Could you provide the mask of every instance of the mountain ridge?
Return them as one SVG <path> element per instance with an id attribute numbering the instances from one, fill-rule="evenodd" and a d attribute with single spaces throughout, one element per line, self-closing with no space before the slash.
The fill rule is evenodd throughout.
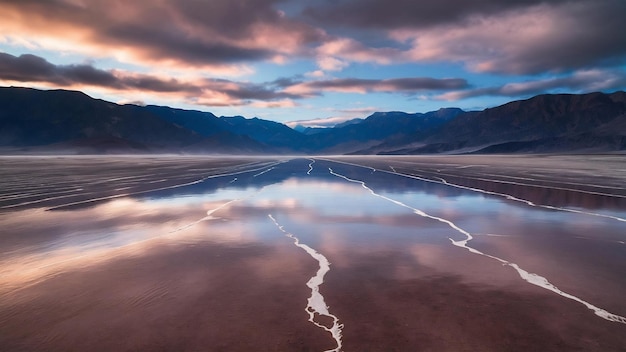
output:
<path id="1" fill-rule="evenodd" d="M 129 104 L 121 105 L 90 97 L 82 92 L 65 90 L 43 90 L 15 87 L 0 87 L 0 149 L 7 153 L 21 152 L 62 151 L 81 153 L 160 153 L 243 154 L 375 154 L 490 153 L 609 152 L 626 150 L 626 92 L 574 94 L 545 94 L 478 111 L 466 112 L 457 108 L 445 108 L 425 113 L 409 113 L 398 111 L 376 112 L 364 118 L 358 118 L 331 128 L 298 131 L 278 122 L 239 116 L 218 116 L 208 112 L 153 105 L 141 106 Z"/>

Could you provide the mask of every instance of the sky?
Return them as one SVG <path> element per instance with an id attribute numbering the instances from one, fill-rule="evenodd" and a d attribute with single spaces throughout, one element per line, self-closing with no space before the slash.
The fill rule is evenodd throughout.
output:
<path id="1" fill-rule="evenodd" d="M 0 0 L 0 86 L 80 90 L 93 97 L 119 103 L 152 104 L 212 112 L 219 116 L 259 117 L 292 125 L 327 126 L 380 111 L 428 112 L 449 106 L 475 111 L 543 93 L 583 93 L 597 91 L 611 92 L 626 89 L 626 0 L 315 0 Z"/>

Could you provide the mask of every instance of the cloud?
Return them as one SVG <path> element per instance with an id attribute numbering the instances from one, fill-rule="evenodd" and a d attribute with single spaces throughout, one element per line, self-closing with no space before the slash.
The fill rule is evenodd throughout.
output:
<path id="1" fill-rule="evenodd" d="M 89 65 L 55 65 L 40 57 L 29 54 L 15 56 L 5 53 L 0 53 L 0 80 L 25 83 L 47 83 L 64 87 L 97 87 L 111 90 L 132 92 L 136 91 L 166 94 L 181 95 L 189 101 L 202 105 L 214 106 L 247 105 L 253 100 L 261 100 L 269 104 L 287 106 L 285 99 L 297 99 L 301 96 L 276 90 L 270 85 L 256 84 L 219 79 L 205 79 L 181 80 L 153 75 L 131 73 L 118 70 L 102 70 Z"/>
<path id="2" fill-rule="evenodd" d="M 622 0 L 582 0 L 558 1 L 522 0 L 508 1 L 486 0 L 477 1 L 447 0 L 432 2 L 401 0 L 370 0 L 364 1 L 349 0 L 338 2 L 326 2 L 319 6 L 312 6 L 305 10 L 305 15 L 329 27 L 343 27 L 337 32 L 352 33 L 356 30 L 386 31 L 392 41 L 381 48 L 378 42 L 367 45 L 367 35 L 360 44 L 353 39 L 340 38 L 323 43 L 317 51 L 326 51 L 340 59 L 381 63 L 416 62 L 461 62 L 473 71 L 506 74 L 532 74 L 548 72 L 560 72 L 597 66 L 614 67 L 626 63 L 626 3 Z"/>
<path id="3" fill-rule="evenodd" d="M 297 107 L 300 105 L 294 101 L 290 99 L 282 99 L 284 100 L 274 101 L 257 101 L 252 103 L 251 106 L 255 107 L 264 108 L 292 108 Z"/>
<path id="4" fill-rule="evenodd" d="M 299 125 L 304 127 L 317 128 L 324 128 L 333 127 L 338 124 L 352 119 L 355 117 L 336 116 L 334 117 L 322 118 L 305 120 L 291 121 L 284 124 L 292 128 Z"/>
<path id="5" fill-rule="evenodd" d="M 390 47 L 385 47 L 375 48 L 369 47 L 351 38 L 342 38 L 338 37 L 328 39 L 315 50 L 318 58 L 318 63 L 322 60 L 335 60 L 340 61 L 336 58 L 340 58 L 354 62 L 373 62 L 379 64 L 389 64 L 403 57 L 402 51 L 398 49 Z"/>
<path id="6" fill-rule="evenodd" d="M 0 5 L 0 32 L 4 38 L 19 38 L 48 49 L 84 53 L 99 57 L 112 56 L 121 61 L 139 64 L 154 63 L 181 68 L 207 68 L 225 66 L 260 60 L 279 60 L 286 55 L 298 54 L 307 45 L 319 42 L 324 36 L 323 31 L 288 18 L 273 7 L 280 0 L 214 0 L 210 1 L 180 0 L 139 1 L 107 0 L 73 1 L 51 0 L 36 1 L 32 0 L 17 1 L 1 0 Z"/>
<path id="7" fill-rule="evenodd" d="M 6 80 L 22 82 L 34 81 L 37 82 L 47 82 L 62 85 L 70 85 L 74 83 L 83 83 L 88 84 L 114 86 L 118 85 L 118 79 L 110 72 L 96 69 L 88 65 L 78 65 L 56 66 L 49 62 L 43 58 L 33 55 L 27 54 L 16 57 L 6 53 L 0 53 L 0 77 Z"/>
<path id="8" fill-rule="evenodd" d="M 512 0 L 508 1 L 494 0 L 449 0 L 427 1 L 403 0 L 347 0 L 339 1 L 328 0 L 324 1 L 318 1 L 303 10 L 303 16 L 321 25 L 332 27 L 353 27 L 363 29 L 371 29 L 384 30 L 408 28 L 424 28 L 436 25 L 453 23 L 474 15 L 493 15 L 509 10 L 516 10 L 524 7 L 544 3 L 546 0 Z M 551 3 L 567 2 L 567 0 L 560 0 Z"/>
<path id="9" fill-rule="evenodd" d="M 333 57 L 322 57 L 317 60 L 317 63 L 320 69 L 327 71 L 339 71 L 348 66 L 349 64 L 346 62 Z"/>
<path id="10" fill-rule="evenodd" d="M 381 110 L 375 107 L 366 107 L 343 109 L 337 110 L 333 109 L 330 111 L 339 115 L 324 118 L 320 118 L 303 120 L 292 121 L 285 123 L 287 125 L 292 128 L 296 127 L 298 125 L 305 127 L 320 128 L 334 127 L 338 124 L 357 118 L 363 118 Z"/>
<path id="11" fill-rule="evenodd" d="M 544 72 L 559 72 L 596 65 L 613 65 L 626 60 L 626 22 L 611 15 L 612 11 L 622 9 L 621 14 L 625 14 L 626 4 L 621 1 L 621 5 L 610 0 L 603 2 L 577 2 L 558 7 L 545 5 L 540 5 L 520 11 L 511 12 L 494 17 L 478 17 L 469 19 L 463 24 L 416 31 L 397 31 L 392 34 L 397 40 L 410 40 L 414 46 L 409 55 L 415 61 L 438 61 L 443 60 L 464 62 L 473 71 L 512 74 L 532 74 Z"/>
<path id="12" fill-rule="evenodd" d="M 447 92 L 436 97 L 441 100 L 459 100 L 467 98 L 482 96 L 501 96 L 510 97 L 531 96 L 553 91 L 579 92 L 604 91 L 618 89 L 626 85 L 626 72 L 622 71 L 618 71 L 598 70 L 597 69 L 580 71 L 568 76 L 506 84 L 501 86 L 471 89 L 460 91 Z"/>
<path id="13" fill-rule="evenodd" d="M 324 91 L 351 93 L 388 92 L 388 93 L 397 92 L 405 93 L 409 94 L 421 91 L 444 90 L 462 89 L 468 87 L 467 81 L 459 78 L 448 78 L 440 79 L 424 77 L 417 77 L 413 78 L 377 79 L 341 78 L 303 82 L 292 86 L 285 89 L 285 92 L 304 95 L 311 94 L 319 94 Z"/>

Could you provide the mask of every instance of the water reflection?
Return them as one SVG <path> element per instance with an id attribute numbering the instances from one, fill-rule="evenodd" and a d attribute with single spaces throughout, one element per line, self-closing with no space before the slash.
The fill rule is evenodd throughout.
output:
<path id="1" fill-rule="evenodd" d="M 72 307 L 62 296 L 85 292 L 81 299 L 85 303 L 120 299 L 126 292 L 146 306 L 139 308 L 122 304 L 129 314 L 119 325 L 132 324 L 150 307 L 165 306 L 168 315 L 181 309 L 171 304 L 171 291 L 182 292 L 185 299 L 208 300 L 211 292 L 221 302 L 234 300 L 264 315 L 286 314 L 271 298 L 271 292 L 300 292 L 290 302 L 305 302 L 309 292 L 303 286 L 316 270 L 316 263 L 298 251 L 268 217 L 270 213 L 284 229 L 327 258 L 331 265 L 322 289 L 327 302 L 350 333 L 352 327 L 366 323 L 353 320 L 340 299 L 344 295 L 357 296 L 357 300 L 380 294 L 367 288 L 366 281 L 384 292 L 412 283 L 443 279 L 473 290 L 496 290 L 549 297 L 552 313 L 565 311 L 573 307 L 526 283 L 512 270 L 498 263 L 452 246 L 450 240 L 461 240 L 464 236 L 443 222 L 417 215 L 409 209 L 376 197 L 358 184 L 347 182 L 329 173 L 329 167 L 349 177 L 363 181 L 377 193 L 439 218 L 448 220 L 475 235 L 471 245 L 483 252 L 517 263 L 531 272 L 540 273 L 561 288 L 607 309 L 625 315 L 626 309 L 620 296 L 626 290 L 624 254 L 624 224 L 610 219 L 539 208 L 482 193 L 319 160 L 298 159 L 263 170 L 207 180 L 196 184 L 133 196 L 49 211 L 30 209 L 11 212 L 1 217 L 0 258 L 0 321 L 16 314 L 13 307 L 20 302 L 21 315 L 30 317 L 29 293 L 36 292 L 31 304 L 61 300 Z M 232 325 L 249 318 L 247 311 L 223 312 Z M 122 268 L 133 268 L 131 276 L 117 283 L 114 278 Z M 247 291 L 256 292 L 251 283 L 258 284 L 269 297 L 248 296 Z M 314 339 L 323 348 L 333 348 L 322 333 Z M 77 315 L 84 319 L 105 313 L 87 310 Z M 343 285 L 352 275 L 360 280 L 351 288 Z M 87 273 L 96 273 L 110 279 L 101 281 L 88 277 Z M 373 314 L 382 314 L 386 307 L 373 307 Z M 228 264 L 237 267 L 237 276 L 227 270 Z M 215 339 L 233 342 L 216 332 Z M 408 300 L 407 305 L 430 304 Z M 617 215 L 626 216 L 623 210 L 612 209 Z M 294 319 L 298 321 L 298 311 L 293 311 Z M 350 291 L 359 286 L 363 291 Z"/>

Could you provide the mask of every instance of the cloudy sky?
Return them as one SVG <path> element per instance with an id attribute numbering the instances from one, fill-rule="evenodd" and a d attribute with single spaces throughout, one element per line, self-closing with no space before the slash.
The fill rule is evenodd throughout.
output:
<path id="1" fill-rule="evenodd" d="M 481 109 L 543 93 L 609 92 L 626 89 L 626 0 L 611 0 L 297 0 L 0 0 L 0 85 L 81 90 L 94 97 L 122 103 L 155 104 L 214 112 L 218 115 L 257 117 L 283 122 L 299 120 L 308 125 L 322 125 L 381 111 L 424 112 L 452 106 L 468 109 Z"/>

